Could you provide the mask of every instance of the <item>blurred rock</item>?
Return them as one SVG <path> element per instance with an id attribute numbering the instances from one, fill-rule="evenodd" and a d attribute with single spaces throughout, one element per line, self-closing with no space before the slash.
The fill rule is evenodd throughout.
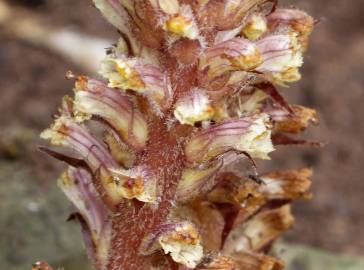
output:
<path id="1" fill-rule="evenodd" d="M 277 256 L 283 259 L 286 263 L 286 270 L 364 270 L 364 258 L 362 258 L 351 256 L 333 254 L 319 249 L 303 245 L 292 244 L 282 243 L 277 243 L 274 248 L 273 253 Z"/>
<path id="2" fill-rule="evenodd" d="M 80 230 L 76 224 L 66 223 L 66 218 L 72 210 L 69 203 L 65 199 L 54 183 L 42 187 L 37 185 L 37 183 L 30 174 L 29 170 L 24 167 L 15 167 L 14 162 L 0 161 L 0 211 L 1 215 L 0 224 L 0 261 L 1 269 L 14 270 L 30 269 L 31 265 L 38 260 L 59 261 L 71 258 L 75 254 L 79 254 L 83 251 Z"/>

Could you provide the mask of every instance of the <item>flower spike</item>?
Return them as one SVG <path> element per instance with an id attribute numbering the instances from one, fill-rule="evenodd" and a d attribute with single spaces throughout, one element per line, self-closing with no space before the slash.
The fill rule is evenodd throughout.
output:
<path id="1" fill-rule="evenodd" d="M 278 88 L 302 78 L 299 72 L 314 24 L 313 18 L 299 10 L 278 8 L 276 0 L 92 0 L 95 5 L 120 34 L 119 41 L 108 50 L 99 72 L 105 81 L 81 76 L 77 78 L 73 97 L 66 96 L 52 126 L 40 135 L 52 144 L 68 150 L 41 148 L 44 152 L 72 166 L 61 176 L 58 184 L 79 212 L 71 216 L 80 221 L 88 251 L 97 270 L 178 270 L 186 269 L 205 270 L 283 270 L 284 264 L 278 259 L 267 255 L 271 243 L 294 223 L 289 204 L 294 200 L 310 198 L 311 169 L 277 171 L 260 174 L 254 159 L 269 160 L 275 145 L 293 145 L 322 146 L 317 143 L 289 137 L 300 133 L 318 122 L 316 111 L 297 105 L 290 105 Z M 253 173 L 242 165 L 245 158 L 253 165 Z M 47 264 L 34 265 L 34 270 L 50 270 Z"/>

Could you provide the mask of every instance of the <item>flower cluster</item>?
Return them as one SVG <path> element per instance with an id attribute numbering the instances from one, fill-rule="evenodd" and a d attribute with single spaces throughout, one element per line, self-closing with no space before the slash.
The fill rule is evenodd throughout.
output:
<path id="1" fill-rule="evenodd" d="M 309 193 L 311 170 L 305 169 L 272 172 L 265 174 L 257 174 L 255 159 L 268 160 L 278 144 L 314 144 L 292 137 L 319 121 L 314 110 L 296 105 L 289 105 L 275 86 L 285 86 L 302 78 L 299 71 L 314 23 L 312 18 L 301 10 L 276 8 L 276 1 L 262 0 L 187 1 L 173 0 L 94 0 L 94 4 L 120 33 L 120 41 L 108 50 L 99 72 L 101 80 L 80 76 L 75 79 L 74 97 L 65 97 L 52 126 L 40 135 L 54 146 L 61 146 L 63 150 L 45 148 L 46 153 L 71 165 L 59 180 L 60 187 L 79 211 L 75 216 L 81 223 L 88 252 L 98 269 L 122 269 L 126 270 L 155 269 L 239 269 L 260 270 L 283 269 L 283 262 L 265 254 L 272 241 L 292 226 L 293 220 L 290 210 L 290 201 L 311 198 Z M 253 173 L 240 169 L 239 164 L 246 161 L 253 165 Z"/>

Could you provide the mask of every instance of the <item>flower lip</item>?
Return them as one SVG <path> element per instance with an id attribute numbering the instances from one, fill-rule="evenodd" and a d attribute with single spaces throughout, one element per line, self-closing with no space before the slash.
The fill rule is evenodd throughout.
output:
<path id="1" fill-rule="evenodd" d="M 303 169 L 294 170 L 278 171 L 267 173 L 261 176 L 261 177 L 265 184 L 259 187 L 259 192 L 263 193 L 267 199 L 272 200 L 282 200 L 305 199 L 310 199 L 312 194 L 308 191 L 311 185 L 312 170 L 308 168 L 301 168 Z"/>
<path id="2" fill-rule="evenodd" d="M 139 167 L 135 167 L 129 170 L 119 169 L 110 169 L 114 179 L 120 186 L 120 191 L 123 197 L 127 199 L 136 199 L 142 202 L 151 203 L 155 203 L 157 199 L 156 190 L 156 183 L 154 179 L 148 176 L 144 168 Z"/>
<path id="3" fill-rule="evenodd" d="M 203 256 L 203 248 L 201 242 L 201 237 L 195 226 L 191 223 L 186 221 L 171 224 L 167 224 L 159 228 L 157 232 L 146 237 L 143 242 L 140 250 L 142 254 L 148 255 L 159 249 L 163 250 L 165 254 L 169 254 L 175 262 L 182 264 L 190 268 L 194 268 L 201 260 Z"/>
<path id="4" fill-rule="evenodd" d="M 193 22 L 190 20 L 188 20 L 184 17 L 180 15 L 178 15 L 169 19 L 166 23 L 166 29 L 175 34 L 178 35 L 183 36 L 188 34 L 186 33 L 188 30 L 188 29 L 192 27 Z"/>
<path id="5" fill-rule="evenodd" d="M 143 90 L 145 88 L 145 84 L 142 80 L 140 74 L 135 67 L 137 64 L 136 60 L 127 60 L 111 58 L 106 58 L 103 62 L 101 67 L 100 74 L 109 79 L 109 86 L 119 88 L 126 89 L 130 89 L 134 90 L 139 91 Z"/>
<path id="6" fill-rule="evenodd" d="M 310 124 L 317 125 L 319 122 L 318 116 L 316 111 L 312 109 L 301 106 L 295 105 L 292 106 L 293 113 L 276 122 L 275 129 L 276 131 L 281 132 L 288 133 L 297 134 L 303 131 L 308 128 Z"/>

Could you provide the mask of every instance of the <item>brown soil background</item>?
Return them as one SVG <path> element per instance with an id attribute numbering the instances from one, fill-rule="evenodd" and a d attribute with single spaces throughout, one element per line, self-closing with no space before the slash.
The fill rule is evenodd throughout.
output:
<path id="1" fill-rule="evenodd" d="M 322 150 L 297 148 L 280 148 L 274 155 L 270 165 L 260 164 L 261 172 L 268 168 L 293 168 L 307 166 L 313 167 L 315 171 L 313 186 L 314 199 L 309 202 L 297 203 L 294 208 L 296 216 L 296 225 L 284 238 L 289 241 L 305 243 L 332 251 L 364 255 L 364 215 L 363 210 L 364 188 L 363 170 L 364 164 L 364 107 L 363 103 L 364 73 L 364 2 L 360 0 L 334 1 L 330 0 L 318 0 L 295 1 L 282 1 L 285 6 L 293 4 L 307 11 L 320 21 L 311 39 L 311 45 L 307 54 L 301 82 L 283 90 L 284 95 L 294 103 L 316 108 L 319 112 L 321 120 L 320 126 L 312 128 L 306 133 L 309 138 L 325 141 L 329 144 Z M 68 69 L 80 74 L 84 72 L 70 62 L 46 50 L 31 46 L 6 35 L 0 29 L 0 159 L 10 162 L 15 170 L 25 168 L 30 170 L 34 178 L 26 180 L 32 181 L 45 193 L 62 168 L 36 151 L 36 143 L 27 141 L 26 135 L 29 130 L 36 133 L 45 128 L 51 121 L 51 117 L 62 96 L 71 92 L 72 83 L 65 80 L 64 75 Z M 101 17 L 91 5 L 89 0 L 8 0 L 12 4 L 26 4 L 32 11 L 41 16 L 44 23 L 59 27 L 68 26 L 99 37 L 116 38 L 118 34 Z M 10 178 L 1 178 L 2 183 L 13 180 Z"/>

